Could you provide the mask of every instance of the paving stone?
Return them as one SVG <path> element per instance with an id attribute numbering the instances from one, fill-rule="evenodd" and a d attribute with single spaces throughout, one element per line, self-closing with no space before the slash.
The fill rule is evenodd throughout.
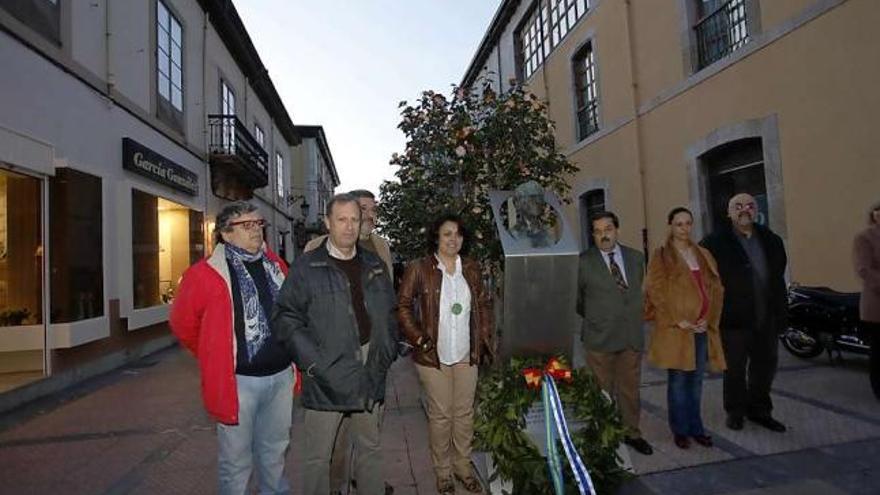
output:
<path id="1" fill-rule="evenodd" d="M 738 492 L 734 492 L 728 495 L 831 495 L 847 495 L 847 492 L 842 491 L 834 486 L 819 480 L 814 480 L 810 479 L 772 487 L 755 489 Z"/>
<path id="2" fill-rule="evenodd" d="M 718 493 L 758 495 L 787 493 L 832 495 L 880 493 L 880 412 L 876 400 L 862 390 L 866 379 L 862 362 L 855 358 L 841 366 L 797 359 L 782 353 L 774 392 L 775 414 L 790 427 L 789 433 L 775 434 L 749 422 L 741 432 L 728 431 L 721 402 L 722 380 L 717 376 L 708 376 L 704 384 L 703 414 L 706 427 L 716 440 L 716 447 L 681 450 L 673 445 L 666 421 L 665 371 L 643 367 L 643 435 L 656 447 L 653 457 L 627 452 L 639 477 L 621 486 L 619 495 L 702 494 Z M 0 431 L 0 473 L 4 493 L 104 493 L 116 486 L 119 492 L 207 494 L 216 492 L 216 440 L 214 422 L 204 413 L 200 399 L 198 369 L 192 357 L 179 349 L 149 357 L 154 366 L 128 368 L 101 378 L 96 384 L 29 416 Z M 385 478 L 395 486 L 395 494 L 435 494 L 435 480 L 428 446 L 427 423 L 422 407 L 417 376 L 410 360 L 398 360 L 389 373 L 383 436 Z M 302 408 L 296 398 L 291 444 L 286 463 L 294 494 L 301 492 L 303 449 Z"/>

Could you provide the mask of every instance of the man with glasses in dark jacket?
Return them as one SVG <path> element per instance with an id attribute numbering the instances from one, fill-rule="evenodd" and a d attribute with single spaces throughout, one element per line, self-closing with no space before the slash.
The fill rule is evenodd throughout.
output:
<path id="1" fill-rule="evenodd" d="M 740 193 L 729 199 L 728 212 L 730 223 L 705 238 L 701 243 L 715 257 L 724 289 L 724 300 L 720 326 L 723 348 L 728 367 L 724 373 L 723 386 L 723 400 L 727 418 L 726 425 L 733 430 L 742 430 L 745 418 L 774 432 L 785 432 L 786 427 L 771 416 L 772 404 L 770 393 L 778 362 L 778 333 L 785 329 L 787 312 L 786 284 L 784 280 L 787 258 L 782 239 L 769 229 L 755 222 L 758 213 L 756 201 L 750 194 Z"/>
<path id="2" fill-rule="evenodd" d="M 344 193 L 333 197 L 327 206 L 325 221 L 329 234 L 322 246 L 301 256 L 291 267 L 291 275 L 283 285 L 273 312 L 272 325 L 277 337 L 300 368 L 304 376 L 302 402 L 305 409 L 304 428 L 304 494 L 324 495 L 330 492 L 329 468 L 336 435 L 343 418 L 348 419 L 356 451 L 355 477 L 359 494 L 380 495 L 385 492 L 379 435 L 380 405 L 384 400 L 386 374 L 397 353 L 396 300 L 386 266 L 380 258 L 368 250 L 357 248 L 361 219 L 361 210 L 356 197 Z"/>

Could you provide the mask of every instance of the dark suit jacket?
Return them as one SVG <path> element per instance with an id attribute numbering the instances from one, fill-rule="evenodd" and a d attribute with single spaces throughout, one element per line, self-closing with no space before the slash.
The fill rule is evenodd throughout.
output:
<path id="1" fill-rule="evenodd" d="M 621 245 L 624 268 L 629 288 L 623 291 L 619 290 L 598 248 L 594 247 L 581 254 L 579 260 L 577 311 L 583 318 L 582 337 L 586 351 L 615 352 L 627 349 L 642 350 L 644 346 L 643 323 L 643 282 L 645 270 L 644 257 L 642 253 L 631 248 Z"/>
<path id="2" fill-rule="evenodd" d="M 753 270 L 748 256 L 734 233 L 732 226 L 728 225 L 703 239 L 700 244 L 711 252 L 716 261 L 724 290 L 724 301 L 720 326 L 722 331 L 730 329 L 753 329 L 756 325 L 755 291 L 753 284 Z M 766 227 L 756 224 L 755 232 L 762 245 L 767 261 L 767 297 L 768 323 L 774 331 L 780 332 L 786 327 L 787 307 L 787 294 L 784 276 L 787 262 L 787 258 L 782 239 Z"/>

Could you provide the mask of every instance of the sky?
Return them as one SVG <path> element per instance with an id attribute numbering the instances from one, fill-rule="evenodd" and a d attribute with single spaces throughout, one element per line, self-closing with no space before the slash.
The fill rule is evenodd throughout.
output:
<path id="1" fill-rule="evenodd" d="M 451 86 L 460 82 L 501 0 L 235 0 L 235 5 L 295 125 L 322 125 L 342 183 L 336 192 L 364 188 L 378 193 L 381 181 L 393 178 L 394 168 L 388 164 L 391 155 L 404 149 L 406 137 L 396 128 L 400 121 L 398 103 L 403 100 L 412 102 L 428 89 L 449 94 Z"/>

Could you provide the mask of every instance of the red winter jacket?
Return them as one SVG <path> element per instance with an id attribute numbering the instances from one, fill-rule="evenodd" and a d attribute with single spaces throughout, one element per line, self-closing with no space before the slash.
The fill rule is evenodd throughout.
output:
<path id="1" fill-rule="evenodd" d="M 236 342 L 233 330 L 233 307 L 229 269 L 225 257 L 224 244 L 217 245 L 211 256 L 198 262 L 187 269 L 178 288 L 171 310 L 169 322 L 173 332 L 184 346 L 192 352 L 198 361 L 201 374 L 202 396 L 204 405 L 208 413 L 223 424 L 237 424 L 239 420 L 239 407 L 235 374 L 236 360 Z M 286 277 L 287 265 L 273 252 L 266 247 L 266 256 L 279 266 Z"/>

